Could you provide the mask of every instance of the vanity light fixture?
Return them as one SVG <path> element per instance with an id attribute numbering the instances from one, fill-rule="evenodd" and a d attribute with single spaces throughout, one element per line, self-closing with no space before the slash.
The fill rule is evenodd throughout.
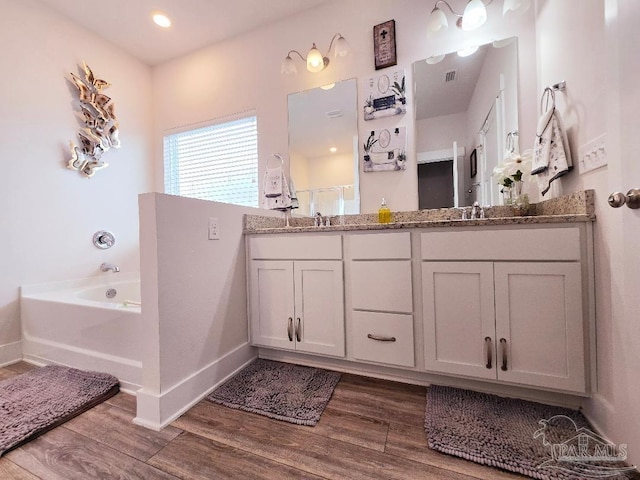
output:
<path id="1" fill-rule="evenodd" d="M 505 16 L 511 11 L 517 14 L 521 14 L 525 12 L 529 9 L 532 0 L 504 0 L 503 7 L 503 16 Z"/>
<path id="2" fill-rule="evenodd" d="M 152 15 L 152 18 L 155 24 L 163 28 L 167 28 L 171 26 L 171 21 L 168 16 L 163 13 L 157 12 Z"/>
<path id="3" fill-rule="evenodd" d="M 462 14 L 456 12 L 446 0 L 438 0 L 428 18 L 427 25 L 428 36 L 435 34 L 448 27 L 448 22 L 444 12 L 438 6 L 442 4 L 446 5 L 450 12 L 457 17 L 456 25 L 463 30 L 468 31 L 475 30 L 484 24 L 487 19 L 487 14 L 486 5 L 490 4 L 493 0 L 489 0 L 485 3 L 481 0 L 469 0 Z M 513 0 L 516 1 L 527 1 L 525 0 Z"/>
<path id="4" fill-rule="evenodd" d="M 295 53 L 306 63 L 308 72 L 316 73 L 322 71 L 329 65 L 330 61 L 328 56 L 335 42 L 334 57 L 345 57 L 349 52 L 349 46 L 342 34 L 336 33 L 331 41 L 326 55 L 323 55 L 317 48 L 315 42 L 305 58 L 296 50 L 289 51 L 281 67 L 281 73 L 287 75 L 294 74 L 298 72 L 291 54 Z"/>
<path id="5" fill-rule="evenodd" d="M 335 147 L 330 147 L 329 150 L 331 153 L 335 153 L 337 152 L 337 148 Z"/>

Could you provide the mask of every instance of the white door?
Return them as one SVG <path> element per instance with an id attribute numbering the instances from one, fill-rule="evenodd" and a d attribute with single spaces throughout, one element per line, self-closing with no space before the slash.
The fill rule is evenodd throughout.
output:
<path id="1" fill-rule="evenodd" d="M 250 279 L 250 325 L 251 343 L 255 345 L 289 349 L 294 349 L 293 327 L 294 303 L 293 261 L 263 261 L 255 260 L 251 262 Z"/>
<path id="2" fill-rule="evenodd" d="M 496 379 L 495 361 L 495 329 L 493 275 L 493 266 L 491 262 L 423 262 L 422 267 L 423 308 L 425 328 L 425 366 L 427 370 L 483 378 Z"/>
<path id="3" fill-rule="evenodd" d="M 297 351 L 328 355 L 345 356 L 344 310 L 343 287 L 343 273 L 341 261 L 295 261 L 294 266 L 295 290 L 295 338 Z"/>
<path id="4" fill-rule="evenodd" d="M 501 91 L 495 100 L 495 102 L 488 113 L 484 123 L 480 130 L 481 149 L 480 150 L 480 167 L 481 197 L 480 201 L 481 205 L 501 205 L 502 201 L 499 187 L 493 177 L 493 170 L 502 160 L 504 142 L 501 135 L 503 120 L 503 93 Z"/>
<path id="5" fill-rule="evenodd" d="M 585 367 L 582 305 L 581 265 L 575 262 L 541 263 L 528 262 L 494 263 L 496 330 L 498 379 L 515 383 L 579 392 L 585 392 Z"/>

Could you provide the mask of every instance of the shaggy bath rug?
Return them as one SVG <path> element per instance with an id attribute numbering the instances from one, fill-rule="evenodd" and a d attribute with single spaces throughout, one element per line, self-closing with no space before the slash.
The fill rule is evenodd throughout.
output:
<path id="1" fill-rule="evenodd" d="M 329 401 L 334 389 L 340 378 L 341 374 L 316 368 L 295 365 L 262 359 L 257 359 L 236 375 L 212 392 L 207 398 L 211 401 L 236 409 L 244 410 L 291 423 L 314 426 L 318 422 L 323 411 Z"/>
<path id="2" fill-rule="evenodd" d="M 545 480 L 589 478 L 627 479 L 636 468 L 626 466 L 623 461 L 626 456 L 624 449 L 610 443 L 592 430 L 584 416 L 578 411 L 523 400 L 513 399 L 448 387 L 430 386 L 427 393 L 425 424 L 429 447 L 435 450 L 479 463 Z"/>
<path id="3" fill-rule="evenodd" d="M 119 389 L 118 379 L 108 374 L 78 370 L 61 366 L 52 365 L 42 367 L 0 382 L 0 455 L 27 442 L 118 393 Z"/>

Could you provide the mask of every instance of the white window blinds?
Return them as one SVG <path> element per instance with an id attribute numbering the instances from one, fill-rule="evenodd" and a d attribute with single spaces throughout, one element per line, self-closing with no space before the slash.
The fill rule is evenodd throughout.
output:
<path id="1" fill-rule="evenodd" d="M 250 116 L 164 136 L 165 192 L 170 194 L 247 206 L 258 207 L 258 161 L 257 138 L 257 116 Z"/>

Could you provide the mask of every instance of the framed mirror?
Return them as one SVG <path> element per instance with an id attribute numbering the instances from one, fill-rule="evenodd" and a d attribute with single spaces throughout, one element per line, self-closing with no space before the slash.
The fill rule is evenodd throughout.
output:
<path id="1" fill-rule="evenodd" d="M 517 148 L 518 124 L 518 72 L 517 39 L 513 37 L 477 47 L 428 58 L 413 64 L 416 111 L 416 144 L 418 176 L 419 208 L 438 208 L 470 205 L 476 200 L 482 205 L 496 205 L 502 202 L 498 186 L 492 176 L 493 168 L 503 160 L 507 147 Z"/>
<path id="2" fill-rule="evenodd" d="M 355 214 L 360 213 L 357 124 L 357 88 L 355 78 L 317 88 L 288 95 L 289 150 L 290 174 L 296 186 L 299 208 L 293 211 L 294 215 L 312 216 L 319 212 L 323 215 Z"/>

